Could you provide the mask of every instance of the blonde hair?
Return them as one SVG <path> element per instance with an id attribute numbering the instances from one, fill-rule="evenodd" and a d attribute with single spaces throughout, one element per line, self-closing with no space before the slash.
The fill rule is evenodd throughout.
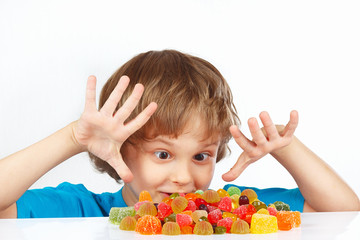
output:
<path id="1" fill-rule="evenodd" d="M 198 114 L 205 120 L 208 136 L 220 135 L 221 139 L 217 157 L 217 162 L 225 157 L 228 149 L 227 144 L 231 137 L 228 127 L 234 124 L 239 125 L 240 121 L 237 115 L 233 100 L 232 94 L 226 81 L 217 69 L 211 64 L 203 59 L 179 52 L 175 50 L 166 50 L 162 51 L 151 51 L 137 55 L 122 66 L 108 79 L 101 92 L 99 105 L 99 109 L 103 106 L 115 87 L 121 76 L 126 75 L 130 78 L 130 82 L 116 110 L 122 106 L 131 93 L 137 83 L 143 84 L 145 89 L 142 97 L 139 103 L 127 120 L 128 121 L 134 118 L 151 102 L 157 102 L 158 108 L 146 124 L 127 139 L 126 144 L 136 144 L 142 141 L 146 141 L 160 135 L 167 135 L 175 137 L 182 133 L 185 126 L 191 119 L 194 114 Z M 101 172 L 106 172 L 118 182 L 121 180 L 117 173 L 109 164 L 90 153 L 89 155 L 95 166 Z"/>

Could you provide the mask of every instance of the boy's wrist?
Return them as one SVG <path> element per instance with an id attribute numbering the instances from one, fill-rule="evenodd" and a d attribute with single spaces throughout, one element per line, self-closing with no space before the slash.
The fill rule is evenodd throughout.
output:
<path id="1" fill-rule="evenodd" d="M 70 136 L 70 138 L 76 152 L 77 153 L 79 153 L 87 151 L 86 147 L 78 142 L 75 136 L 75 132 L 77 124 L 78 124 L 78 120 L 73 122 L 72 122 L 68 125 Z"/>

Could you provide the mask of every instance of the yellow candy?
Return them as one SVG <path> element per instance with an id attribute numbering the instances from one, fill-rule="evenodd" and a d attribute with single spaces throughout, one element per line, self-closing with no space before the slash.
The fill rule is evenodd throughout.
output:
<path id="1" fill-rule="evenodd" d="M 231 196 L 230 197 L 232 201 L 232 211 L 237 208 L 239 207 L 239 197 L 241 197 L 237 194 L 234 194 Z"/>
<path id="2" fill-rule="evenodd" d="M 250 229 L 251 233 L 258 234 L 274 233 L 278 231 L 278 229 L 277 218 L 274 216 L 263 214 L 256 213 L 252 215 L 251 223 L 251 227 Z"/>
<path id="3" fill-rule="evenodd" d="M 269 215 L 269 211 L 266 209 L 262 208 L 256 212 L 259 214 L 264 214 Z"/>
<path id="4" fill-rule="evenodd" d="M 230 197 L 229 193 L 225 190 L 223 189 L 218 189 L 217 192 L 218 194 L 221 198 L 226 197 Z"/>
<path id="5" fill-rule="evenodd" d="M 233 222 L 237 220 L 237 215 L 234 214 L 229 212 L 223 212 L 222 218 L 225 219 L 223 218 L 230 217 L 233 221 Z"/>

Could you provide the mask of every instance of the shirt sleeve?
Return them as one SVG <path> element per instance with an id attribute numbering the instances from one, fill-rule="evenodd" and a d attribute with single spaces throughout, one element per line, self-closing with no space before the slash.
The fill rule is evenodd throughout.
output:
<path id="1" fill-rule="evenodd" d="M 258 197 L 258 199 L 268 205 L 277 201 L 281 201 L 290 205 L 290 210 L 303 212 L 304 200 L 304 198 L 298 188 L 291 189 L 279 188 L 272 188 L 260 189 L 252 187 L 239 186 L 231 184 L 228 184 L 224 186 L 225 191 L 226 190 L 232 186 L 238 187 L 242 191 L 246 189 L 252 189 L 257 193 Z"/>
<path id="2" fill-rule="evenodd" d="M 126 205 L 122 197 L 122 189 L 116 193 L 109 193 L 95 194 L 86 189 L 81 183 L 76 185 L 65 182 L 56 187 L 48 187 L 41 189 L 34 189 L 26 191 L 19 199 L 17 202 L 17 206 L 18 218 L 38 218 L 61 217 L 97 217 L 108 216 L 111 207 L 116 206 L 120 207 Z"/>

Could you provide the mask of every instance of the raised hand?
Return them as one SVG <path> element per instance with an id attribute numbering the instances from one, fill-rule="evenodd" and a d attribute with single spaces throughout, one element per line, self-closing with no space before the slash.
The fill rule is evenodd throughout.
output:
<path id="1" fill-rule="evenodd" d="M 88 151 L 110 164 L 116 171 L 124 182 L 128 182 L 132 180 L 133 176 L 130 170 L 126 165 L 120 153 L 120 149 L 122 145 L 128 137 L 144 125 L 155 111 L 158 105 L 152 101 L 136 118 L 125 124 L 125 121 L 130 115 L 138 103 L 143 93 L 144 89 L 143 85 L 137 84 L 129 98 L 125 102 L 122 107 L 115 112 L 116 107 L 129 83 L 130 79 L 126 76 L 122 76 L 102 108 L 98 112 L 96 105 L 96 77 L 90 76 L 87 83 L 85 109 L 73 130 L 75 139 L 83 149 Z"/>
<path id="2" fill-rule="evenodd" d="M 290 114 L 290 119 L 288 123 L 285 127 L 281 126 L 275 126 L 267 112 L 262 112 L 259 116 L 264 127 L 261 130 L 255 117 L 248 120 L 248 124 L 253 140 L 249 140 L 239 129 L 238 127 L 234 125 L 230 127 L 230 131 L 236 143 L 244 150 L 233 167 L 226 173 L 221 176 L 226 181 L 233 181 L 252 163 L 258 160 L 267 154 L 272 153 L 290 144 L 293 138 L 294 133 L 298 123 L 298 115 L 297 111 L 292 111 Z"/>

